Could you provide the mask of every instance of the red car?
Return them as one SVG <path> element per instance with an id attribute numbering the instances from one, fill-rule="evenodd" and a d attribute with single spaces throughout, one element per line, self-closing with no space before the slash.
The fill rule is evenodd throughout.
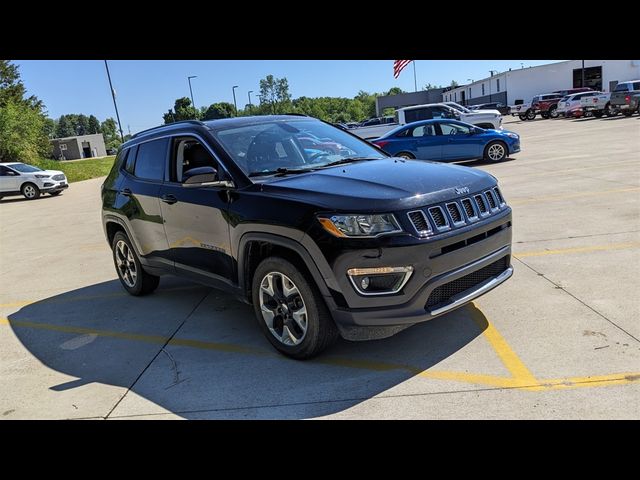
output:
<path id="1" fill-rule="evenodd" d="M 560 99 L 567 95 L 589 91 L 593 89 L 586 87 L 583 88 L 576 88 L 556 91 L 552 93 L 538 95 L 533 98 L 531 109 L 536 113 L 540 113 L 543 118 L 558 118 L 557 106 Z"/>

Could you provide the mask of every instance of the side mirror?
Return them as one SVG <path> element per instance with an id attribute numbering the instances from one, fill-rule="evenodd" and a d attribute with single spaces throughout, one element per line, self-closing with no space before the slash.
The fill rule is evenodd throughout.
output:
<path id="1" fill-rule="evenodd" d="M 236 185 L 231 181 L 225 180 L 218 180 L 218 174 L 216 168 L 209 166 L 204 166 L 191 169 L 187 171 L 183 174 L 184 178 L 183 186 L 187 188 L 206 187 L 221 187 L 232 188 Z"/>

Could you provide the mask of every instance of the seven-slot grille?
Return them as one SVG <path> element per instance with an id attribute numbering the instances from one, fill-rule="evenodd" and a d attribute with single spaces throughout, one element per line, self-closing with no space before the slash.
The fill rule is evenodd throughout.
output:
<path id="1" fill-rule="evenodd" d="M 453 227 L 459 227 L 478 220 L 480 214 L 484 217 L 500 210 L 507 206 L 498 187 L 459 200 L 447 203 L 443 206 L 434 206 L 408 212 L 408 217 L 419 236 L 425 237 L 435 232 L 448 230 Z"/>
<path id="2" fill-rule="evenodd" d="M 439 305 L 449 303 L 451 297 L 470 289 L 491 278 L 498 276 L 508 268 L 508 255 L 493 263 L 460 278 L 435 288 L 430 295 L 425 305 L 425 309 L 430 310 Z"/>
<path id="3" fill-rule="evenodd" d="M 64 180 L 65 176 L 62 174 L 57 174 L 52 177 L 52 179 L 57 181 Z"/>

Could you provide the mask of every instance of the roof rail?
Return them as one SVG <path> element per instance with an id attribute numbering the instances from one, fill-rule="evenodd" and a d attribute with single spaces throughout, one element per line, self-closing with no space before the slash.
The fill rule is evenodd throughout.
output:
<path id="1" fill-rule="evenodd" d="M 308 117 L 308 115 L 303 113 L 285 113 L 282 115 L 293 116 L 299 116 Z"/>
<path id="2" fill-rule="evenodd" d="M 203 121 L 195 120 L 183 120 L 179 121 L 150 128 L 150 129 L 143 130 L 132 135 L 131 140 L 140 136 L 140 135 L 148 133 L 159 129 L 164 128 L 170 127 L 179 124 L 185 124 L 204 125 Z"/>

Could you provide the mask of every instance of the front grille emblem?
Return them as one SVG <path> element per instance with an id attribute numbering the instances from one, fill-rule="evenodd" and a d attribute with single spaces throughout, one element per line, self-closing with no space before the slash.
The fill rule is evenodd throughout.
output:
<path id="1" fill-rule="evenodd" d="M 459 195 L 466 194 L 470 192 L 469 187 L 461 187 L 459 188 L 455 188 L 455 193 Z"/>

